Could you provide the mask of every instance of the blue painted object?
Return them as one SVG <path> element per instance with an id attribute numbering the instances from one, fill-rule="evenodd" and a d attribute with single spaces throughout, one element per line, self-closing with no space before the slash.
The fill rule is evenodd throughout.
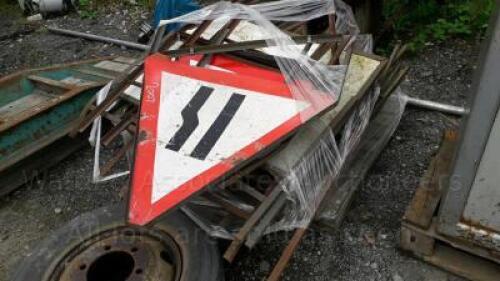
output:
<path id="1" fill-rule="evenodd" d="M 155 8 L 154 15 L 153 28 L 156 28 L 161 20 L 171 19 L 191 12 L 200 9 L 200 5 L 194 0 L 157 0 Z M 171 31 L 176 30 L 180 28 L 180 24 L 172 24 L 167 27 L 167 31 Z"/>

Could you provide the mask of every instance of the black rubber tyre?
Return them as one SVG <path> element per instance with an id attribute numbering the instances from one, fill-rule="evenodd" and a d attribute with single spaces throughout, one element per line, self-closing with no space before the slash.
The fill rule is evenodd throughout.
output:
<path id="1" fill-rule="evenodd" d="M 81 248 L 83 243 L 90 243 L 103 233 L 109 233 L 121 228 L 131 228 L 125 222 L 123 206 L 101 208 L 91 212 L 83 214 L 56 231 L 47 239 L 40 244 L 32 255 L 23 260 L 14 274 L 12 280 L 17 281 L 46 281 L 59 280 L 54 277 L 55 273 L 71 252 Z M 147 227 L 134 227 L 135 231 L 142 231 L 159 235 L 168 235 L 175 243 L 180 253 L 180 259 L 182 263 L 181 269 L 176 273 L 178 281 L 223 281 L 224 277 L 222 261 L 216 241 L 211 239 L 181 212 L 173 212 L 155 223 Z"/>

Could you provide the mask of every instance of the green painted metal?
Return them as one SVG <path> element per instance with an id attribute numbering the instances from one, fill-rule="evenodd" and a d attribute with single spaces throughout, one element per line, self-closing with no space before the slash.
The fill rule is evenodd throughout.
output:
<path id="1" fill-rule="evenodd" d="M 67 134 L 72 130 L 86 105 L 100 88 L 96 87 L 91 89 L 82 90 L 79 94 L 48 109 L 37 113 L 35 109 L 36 104 L 31 105 L 34 111 L 29 111 L 30 118 L 4 131 L 0 131 L 0 171 L 4 170 L 33 153 Z M 34 75 L 59 81 L 70 78 L 84 81 L 101 83 L 107 82 L 109 78 L 77 72 L 78 68 L 90 69 L 99 72 L 93 65 L 100 61 L 94 61 L 78 64 L 67 65 L 50 69 L 29 71 L 6 78 L 0 79 L 0 113 L 2 109 L 16 108 L 16 101 L 23 98 L 30 100 L 30 95 L 41 95 L 49 99 L 56 98 L 54 93 L 46 92 L 28 79 L 28 75 Z M 3 121 L 8 123 L 8 119 L 3 120 L 0 114 L 0 125 Z M 77 87 L 82 85 L 74 85 Z"/>
<path id="2" fill-rule="evenodd" d="M 12 102 L 29 94 L 34 91 L 34 85 L 26 79 L 22 79 L 21 81 L 14 81 L 7 83 L 4 85 L 0 85 L 0 107 Z"/>
<path id="3" fill-rule="evenodd" d="M 78 119 L 82 110 L 96 92 L 96 90 L 89 90 L 71 99 L 20 124 L 0 134 L 0 163 L 12 157 L 22 153 L 27 147 L 32 145 L 44 137 L 62 130 L 67 130 L 72 123 Z"/>

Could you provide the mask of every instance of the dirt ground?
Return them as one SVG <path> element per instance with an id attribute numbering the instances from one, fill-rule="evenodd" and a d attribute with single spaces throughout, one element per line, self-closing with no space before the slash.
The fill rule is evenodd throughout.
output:
<path id="1" fill-rule="evenodd" d="M 407 108 L 395 135 L 375 163 L 361 187 L 341 229 L 335 232 L 319 232 L 311 230 L 300 246 L 286 272 L 283 280 L 331 280 L 454 281 L 463 280 L 410 257 L 399 251 L 397 244 L 401 218 L 417 184 L 432 156 L 436 152 L 443 130 L 458 125 L 458 119 L 438 113 Z M 79 214 L 120 200 L 119 191 L 127 179 L 121 179 L 103 184 L 91 184 L 93 150 L 86 148 L 70 157 L 49 171 L 44 179 L 24 186 L 10 195 L 0 199 L 0 280 L 8 280 L 8 274 L 14 270 L 16 264 L 31 252 L 34 247 L 51 232 Z M 30 24 L 25 24 L 16 6 L 1 5 L 0 10 L 0 76 L 28 67 L 47 65 L 115 54 L 138 56 L 140 52 L 109 45 L 49 34 L 42 26 L 57 26 L 130 40 L 134 40 L 137 33 L 137 24 L 148 16 L 140 8 L 128 6 L 110 9 L 95 19 L 81 20 L 76 14 Z M 412 68 L 403 89 L 408 95 L 459 105 L 463 105 L 468 94 L 478 51 L 477 44 L 456 40 L 442 45 L 429 45 L 424 52 L 406 61 Z M 227 280 L 262 280 L 275 262 L 285 242 L 282 236 L 269 236 L 251 252 L 242 254 L 232 268 L 228 269 L 226 276 Z"/>

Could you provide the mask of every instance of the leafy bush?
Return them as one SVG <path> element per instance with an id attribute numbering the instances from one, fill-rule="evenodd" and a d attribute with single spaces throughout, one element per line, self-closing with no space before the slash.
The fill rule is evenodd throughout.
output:
<path id="1" fill-rule="evenodd" d="M 495 0 L 405 0 L 385 0 L 384 5 L 384 14 L 393 31 L 394 39 L 402 39 L 409 42 L 413 50 L 419 49 L 426 43 L 430 41 L 437 42 L 441 42 L 453 37 L 470 38 L 481 36 L 486 29 L 491 14 L 495 5 Z"/>
<path id="2" fill-rule="evenodd" d="M 95 8 L 95 4 L 90 0 L 79 0 L 79 13 L 82 18 L 86 18 L 93 19 L 97 17 L 97 13 Z"/>

